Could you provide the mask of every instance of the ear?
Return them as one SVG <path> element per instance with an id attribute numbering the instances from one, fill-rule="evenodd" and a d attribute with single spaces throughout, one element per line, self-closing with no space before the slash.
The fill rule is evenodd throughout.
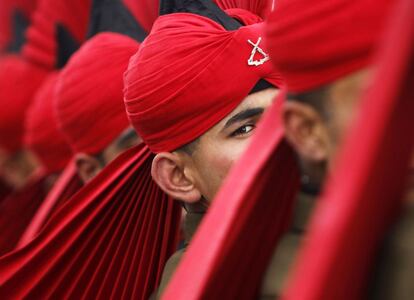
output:
<path id="1" fill-rule="evenodd" d="M 90 181 L 93 178 L 102 170 L 102 166 L 98 159 L 90 155 L 83 153 L 78 153 L 75 157 L 76 166 L 80 177 L 83 182 L 86 183 Z"/>
<path id="2" fill-rule="evenodd" d="M 165 192 L 173 198 L 179 200 L 189 203 L 195 203 L 201 199 L 201 193 L 195 186 L 193 178 L 190 177 L 186 169 L 187 167 L 182 158 L 175 153 L 164 152 L 156 155 L 153 160 L 151 173 L 153 178 L 163 191 Z"/>
<path id="3" fill-rule="evenodd" d="M 329 140 L 326 127 L 319 113 L 310 105 L 296 101 L 287 100 L 284 105 L 282 114 L 286 137 L 291 144 L 303 159 L 307 159 L 311 161 L 318 162 L 324 161 L 328 159 L 329 149 Z"/>

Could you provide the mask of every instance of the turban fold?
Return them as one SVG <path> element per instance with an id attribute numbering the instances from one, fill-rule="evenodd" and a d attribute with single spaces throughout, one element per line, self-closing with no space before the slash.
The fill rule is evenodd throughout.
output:
<path id="1" fill-rule="evenodd" d="M 341 77 L 368 66 L 372 61 L 373 51 L 380 37 L 385 23 L 384 18 L 394 0 L 365 0 L 359 1 L 337 0 L 327 0 L 312 2 L 304 0 L 279 0 L 276 5 L 276 9 L 269 16 L 267 27 L 267 42 L 272 60 L 277 69 L 281 72 L 290 92 L 302 92 L 314 89 L 331 82 Z"/>
<path id="2" fill-rule="evenodd" d="M 65 35 L 70 36 L 72 42 L 79 45 L 85 40 L 89 21 L 91 5 L 92 0 L 40 0 L 37 8 L 33 16 L 33 21 L 27 32 L 27 42 L 23 49 L 23 55 L 30 61 L 40 65 L 48 69 L 55 69 L 58 65 L 58 50 L 57 31 L 59 26 L 65 31 Z"/>
<path id="3" fill-rule="evenodd" d="M 280 77 L 273 70 L 271 63 L 267 61 L 267 54 L 262 42 L 263 34 L 263 24 L 253 24 L 234 31 L 227 31 L 220 25 L 204 17 L 187 13 L 175 13 L 159 17 L 155 23 L 151 32 L 136 55 L 132 58 L 125 76 L 125 86 L 124 99 L 130 121 L 143 139 L 153 152 L 172 151 L 192 141 L 207 131 L 237 107 L 259 81 L 263 78 L 277 86 L 281 83 Z M 247 63 L 250 59 L 256 65 Z"/>
<path id="4" fill-rule="evenodd" d="M 59 73 L 56 72 L 48 76 L 36 93 L 32 104 L 28 110 L 26 117 L 25 143 L 27 147 L 35 153 L 48 174 L 63 170 L 66 165 L 72 156 L 71 150 L 58 128 L 57 121 L 55 117 L 54 105 L 55 89 Z"/>
<path id="5" fill-rule="evenodd" d="M 25 29 L 23 28 L 15 28 L 20 26 L 29 25 L 32 14 L 36 7 L 38 0 L 2 0 L 0 3 L 0 50 L 9 50 L 10 45 L 16 37 L 17 34 L 20 34 L 24 32 L 16 32 L 16 30 Z M 23 24 L 16 24 L 16 20 L 22 23 Z"/>
<path id="6" fill-rule="evenodd" d="M 25 115 L 37 89 L 41 84 L 46 75 L 45 71 L 27 62 L 17 55 L 8 55 L 0 58 L 0 104 L 2 108 L 0 111 L 0 147 L 9 152 L 14 152 L 20 150 L 23 144 L 24 126 Z"/>
<path id="7" fill-rule="evenodd" d="M 264 0 L 214 0 L 214 1 L 221 9 L 226 10 L 224 11 L 231 10 L 230 11 L 234 9 L 237 10 L 241 9 L 246 10 L 256 15 L 261 17 L 263 20 L 266 17 L 270 10 L 268 10 L 272 7 L 270 1 Z"/>
<path id="8" fill-rule="evenodd" d="M 84 152 L 90 154 L 98 154 L 103 150 L 128 127 L 128 121 L 123 103 L 123 87 L 122 74 L 126 70 L 129 59 L 139 49 L 139 44 L 131 38 L 115 33 L 102 33 L 97 35 L 83 45 L 73 56 L 63 70 L 57 88 L 55 105 L 59 126 L 66 137 L 74 152 Z"/>

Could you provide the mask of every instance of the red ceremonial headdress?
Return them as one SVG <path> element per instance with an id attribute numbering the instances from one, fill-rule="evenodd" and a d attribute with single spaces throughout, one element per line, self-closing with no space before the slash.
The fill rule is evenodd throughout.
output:
<path id="1" fill-rule="evenodd" d="M 227 12 L 235 10 L 246 10 L 264 19 L 266 18 L 272 7 L 272 1 L 262 0 L 213 0 L 219 7 Z"/>
<path id="2" fill-rule="evenodd" d="M 192 141 L 204 133 L 235 109 L 262 78 L 278 86 L 281 82 L 280 77 L 273 70 L 262 41 L 262 24 L 255 24 L 232 31 L 228 31 L 214 21 L 198 15 L 183 13 L 160 16 L 155 23 L 152 32 L 143 43 L 139 52 L 131 59 L 128 70 L 125 74 L 125 103 L 130 120 L 137 131 L 153 152 L 172 151 Z"/>
<path id="3" fill-rule="evenodd" d="M 66 48 L 77 47 L 85 40 L 90 16 L 91 0 L 40 0 L 37 9 L 33 16 L 33 24 L 28 28 L 27 35 L 27 42 L 23 49 L 23 55 L 30 61 L 43 66 L 48 69 L 52 69 L 59 67 L 58 44 L 57 36 L 64 35 L 68 41 L 71 40 L 71 45 L 66 45 Z"/>
<path id="4" fill-rule="evenodd" d="M 17 32 L 15 31 L 25 30 L 25 26 L 29 25 L 33 11 L 34 11 L 37 5 L 38 0 L 2 0 L 0 3 L 0 51 L 6 50 L 4 51 L 10 50 L 10 45 L 16 37 L 16 36 L 21 34 L 24 32 Z"/>
<path id="5" fill-rule="evenodd" d="M 281 73 L 288 87 L 289 92 L 302 92 L 314 89 L 369 65 L 372 61 L 374 49 L 384 26 L 384 17 L 389 10 L 393 1 L 387 0 L 367 0 L 359 1 L 337 0 L 327 0 L 311 2 L 304 0 L 279 0 L 276 5 L 276 9 L 269 17 L 267 29 L 267 41 L 270 51 L 270 55 L 274 64 Z"/>
<path id="6" fill-rule="evenodd" d="M 33 151 L 45 169 L 47 173 L 53 173 L 63 170 L 71 158 L 72 154 L 71 150 L 58 128 L 54 107 L 55 88 L 58 78 L 59 73 L 56 72 L 49 75 L 42 85 L 36 93 L 34 100 L 27 113 L 26 118 L 25 143 L 28 148 Z"/>
<path id="7" fill-rule="evenodd" d="M 24 123 L 26 112 L 31 102 L 36 91 L 41 84 L 46 75 L 45 71 L 33 65 L 28 63 L 23 59 L 16 55 L 8 55 L 0 58 L 0 105 L 2 108 L 0 111 L 0 147 L 9 152 L 14 152 L 20 150 L 23 143 Z"/>
<path id="8" fill-rule="evenodd" d="M 128 127 L 128 121 L 123 103 L 123 87 L 122 74 L 126 70 L 129 59 L 139 49 L 139 44 L 133 39 L 117 33 L 101 33 L 94 37 L 86 43 L 75 53 L 61 73 L 56 93 L 56 100 L 55 104 L 59 126 L 66 137 L 74 152 L 84 152 L 90 154 L 97 154 L 105 148 Z"/>

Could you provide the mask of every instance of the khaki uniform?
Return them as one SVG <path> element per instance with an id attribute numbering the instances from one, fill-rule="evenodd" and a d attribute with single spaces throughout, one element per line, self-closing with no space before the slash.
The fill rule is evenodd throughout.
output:
<path id="1" fill-rule="evenodd" d="M 375 268 L 371 284 L 370 299 L 387 300 L 414 300 L 414 204 L 410 204 L 399 221 L 388 236 L 384 244 Z"/>

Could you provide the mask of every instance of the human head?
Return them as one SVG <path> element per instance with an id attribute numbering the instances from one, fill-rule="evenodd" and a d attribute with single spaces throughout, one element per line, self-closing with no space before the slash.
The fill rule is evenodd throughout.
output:
<path id="1" fill-rule="evenodd" d="M 325 1 L 310 4 L 302 0 L 293 1 L 279 1 L 268 22 L 267 37 L 273 62 L 286 81 L 288 92 L 283 114 L 286 136 L 300 155 L 304 165 L 309 165 L 313 168 L 319 167 L 325 173 L 325 166 L 332 166 L 333 159 L 345 131 L 355 114 L 356 105 L 362 94 L 369 85 L 370 75 L 373 70 L 372 62 L 376 47 L 381 37 L 387 14 L 393 1 L 385 0 L 378 1 L 364 0 L 357 3 L 343 0 Z"/>
<path id="2" fill-rule="evenodd" d="M 244 26 L 234 31 L 227 31 L 220 25 L 204 17 L 187 13 L 176 13 L 160 17 L 155 23 L 151 33 L 144 42 L 139 52 L 132 58 L 125 76 L 125 103 L 131 123 L 155 155 L 152 166 L 152 176 L 161 188 L 173 198 L 193 204 L 201 199 L 212 201 L 231 166 L 238 158 L 245 148 L 261 114 L 269 105 L 277 92 L 275 88 L 280 84 L 280 78 L 273 70 L 262 42 L 262 26 L 260 18 L 250 13 L 255 24 Z"/>
<path id="3" fill-rule="evenodd" d="M 97 35 L 84 44 L 71 58 L 63 70 L 57 86 L 55 106 L 59 125 L 74 153 L 79 175 L 86 182 L 93 178 L 101 169 L 119 154 L 131 146 L 140 142 L 139 138 L 129 130 L 129 124 L 122 101 L 123 97 L 122 91 L 123 87 L 122 75 L 127 66 L 129 58 L 137 51 L 139 44 L 129 37 L 113 33 L 102 33 Z"/>
<path id="4" fill-rule="evenodd" d="M 24 125 L 27 110 L 31 103 L 35 93 L 44 79 L 47 73 L 43 70 L 27 62 L 18 55 L 10 54 L 0 57 L 0 104 L 2 108 L 0 111 L 0 148 L 2 149 L 4 158 L 2 167 L 5 180 L 14 187 L 18 188 L 24 185 L 30 175 L 38 165 L 33 156 L 25 148 L 23 143 Z"/>
<path id="5" fill-rule="evenodd" d="M 61 172 L 69 162 L 72 157 L 72 153 L 70 148 L 63 136 L 58 127 L 54 109 L 54 105 L 55 89 L 59 73 L 54 71 L 48 76 L 35 94 L 33 102 L 30 106 L 26 115 L 24 141 L 26 146 L 36 157 L 47 174 L 52 174 Z"/>

